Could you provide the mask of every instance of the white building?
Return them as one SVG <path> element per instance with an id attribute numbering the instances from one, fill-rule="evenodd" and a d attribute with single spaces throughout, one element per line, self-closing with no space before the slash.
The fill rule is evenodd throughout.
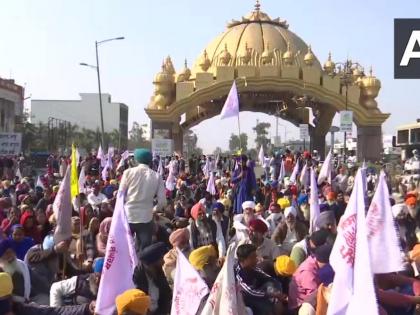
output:
<path id="1" fill-rule="evenodd" d="M 97 93 L 80 93 L 81 100 L 31 100 L 31 123 L 36 124 L 41 123 L 48 124 L 49 120 L 54 119 L 68 121 L 72 125 L 76 125 L 80 128 L 84 128 L 94 130 L 101 129 L 100 114 L 99 97 Z M 128 137 L 128 106 L 122 103 L 111 102 L 111 94 L 102 94 L 102 103 L 104 123 L 104 132 L 110 132 L 118 130 L 123 137 Z"/>
<path id="2" fill-rule="evenodd" d="M 14 80 L 10 79 L 0 79 L 0 132 L 11 132 L 15 131 L 16 123 L 22 123 L 23 108 L 24 90 L 20 85 L 15 84 Z"/>

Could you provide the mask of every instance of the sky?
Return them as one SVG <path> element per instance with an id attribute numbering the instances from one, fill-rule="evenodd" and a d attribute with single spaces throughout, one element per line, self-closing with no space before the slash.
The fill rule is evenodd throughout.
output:
<path id="1" fill-rule="evenodd" d="M 17 83 L 26 87 L 26 95 L 36 99 L 78 99 L 81 92 L 97 93 L 96 73 L 91 69 L 79 66 L 80 62 L 95 63 L 94 41 L 113 37 L 124 36 L 125 40 L 108 43 L 100 47 L 101 80 L 103 93 L 111 93 L 113 101 L 129 105 L 129 125 L 133 122 L 146 123 L 148 118 L 144 111 L 153 91 L 152 79 L 159 70 L 163 58 L 170 54 L 176 69 L 182 69 L 185 57 L 192 64 L 211 40 L 226 29 L 226 23 L 232 19 L 237 19 L 253 10 L 255 0 L 214 0 L 210 1 L 192 0 L 118 0 L 16 0 L 10 1 L 2 0 L 0 6 L 0 77 L 15 79 Z M 350 1 L 324 0 L 261 0 L 261 9 L 273 18 L 278 16 L 287 20 L 291 30 L 308 43 L 322 64 L 331 50 L 334 61 L 344 61 L 347 57 L 362 64 L 367 69 L 372 65 L 375 75 L 381 80 L 382 88 L 377 99 L 380 109 L 391 114 L 384 126 L 384 134 L 395 134 L 395 128 L 400 125 L 413 122 L 420 117 L 419 101 L 420 97 L 420 82 L 416 80 L 394 80 L 393 75 L 393 28 L 394 18 L 419 18 L 420 4 L 419 0 L 354 0 Z M 209 154 L 218 146 L 227 149 L 231 133 L 238 133 L 235 119 L 221 120 L 216 116 L 193 128 L 198 136 L 198 144 Z M 251 146 L 255 136 L 252 131 L 257 120 L 271 123 L 270 135 L 275 136 L 275 118 L 267 115 L 245 112 L 240 114 L 241 131 L 249 134 Z M 299 138 L 298 129 L 285 121 L 280 121 L 280 137 L 286 130 L 288 139 Z"/>

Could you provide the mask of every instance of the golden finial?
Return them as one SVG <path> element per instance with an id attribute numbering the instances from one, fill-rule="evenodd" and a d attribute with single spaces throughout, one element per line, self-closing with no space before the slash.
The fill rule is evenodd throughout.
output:
<path id="1" fill-rule="evenodd" d="M 188 68 L 187 58 L 186 60 L 185 58 L 184 64 L 185 68 Z"/>
<path id="2" fill-rule="evenodd" d="M 256 3 L 254 7 L 255 7 L 255 11 L 259 12 L 260 10 L 261 5 L 259 0 L 256 0 Z"/>
<path id="3" fill-rule="evenodd" d="M 373 75 L 373 68 L 371 65 L 369 71 L 370 77 L 374 76 Z"/>
<path id="4" fill-rule="evenodd" d="M 312 45 L 308 45 L 308 49 L 306 55 L 304 57 L 304 61 L 307 66 L 309 66 L 313 65 L 313 63 L 315 59 L 315 57 L 312 51 L 311 46 Z"/>

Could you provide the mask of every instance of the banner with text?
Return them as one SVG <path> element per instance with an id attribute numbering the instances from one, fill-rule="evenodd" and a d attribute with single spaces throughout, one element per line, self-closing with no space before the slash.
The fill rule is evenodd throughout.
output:
<path id="1" fill-rule="evenodd" d="M 0 133 L 0 155 L 17 155 L 21 153 L 22 138 L 22 134 L 20 133 Z"/>
<path id="2" fill-rule="evenodd" d="M 160 156 L 169 156 L 173 154 L 173 140 L 171 139 L 152 139 L 152 153 Z"/>
<path id="3" fill-rule="evenodd" d="M 340 131 L 343 132 L 352 132 L 353 122 L 353 112 L 351 111 L 341 111 L 340 114 Z"/>

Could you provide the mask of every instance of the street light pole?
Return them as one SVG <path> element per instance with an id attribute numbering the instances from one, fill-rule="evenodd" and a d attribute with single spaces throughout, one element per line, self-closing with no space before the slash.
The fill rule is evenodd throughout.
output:
<path id="1" fill-rule="evenodd" d="M 115 37 L 117 38 L 113 38 L 100 41 L 95 41 L 96 66 L 91 65 L 84 63 L 80 63 L 81 66 L 86 66 L 91 68 L 95 68 L 97 73 L 98 88 L 99 96 L 100 115 L 101 131 L 101 146 L 104 151 L 105 147 L 105 135 L 104 126 L 103 109 L 102 100 L 101 85 L 100 74 L 99 59 L 98 46 L 106 42 L 117 40 L 122 40 L 125 38 L 123 37 Z"/>
<path id="2" fill-rule="evenodd" d="M 101 90 L 100 73 L 99 63 L 98 48 L 98 43 L 99 42 L 95 41 L 96 61 L 97 78 L 98 82 L 99 98 L 100 113 L 101 131 L 101 146 L 104 151 L 105 149 L 105 144 L 104 125 L 103 113 L 102 98 Z"/>

